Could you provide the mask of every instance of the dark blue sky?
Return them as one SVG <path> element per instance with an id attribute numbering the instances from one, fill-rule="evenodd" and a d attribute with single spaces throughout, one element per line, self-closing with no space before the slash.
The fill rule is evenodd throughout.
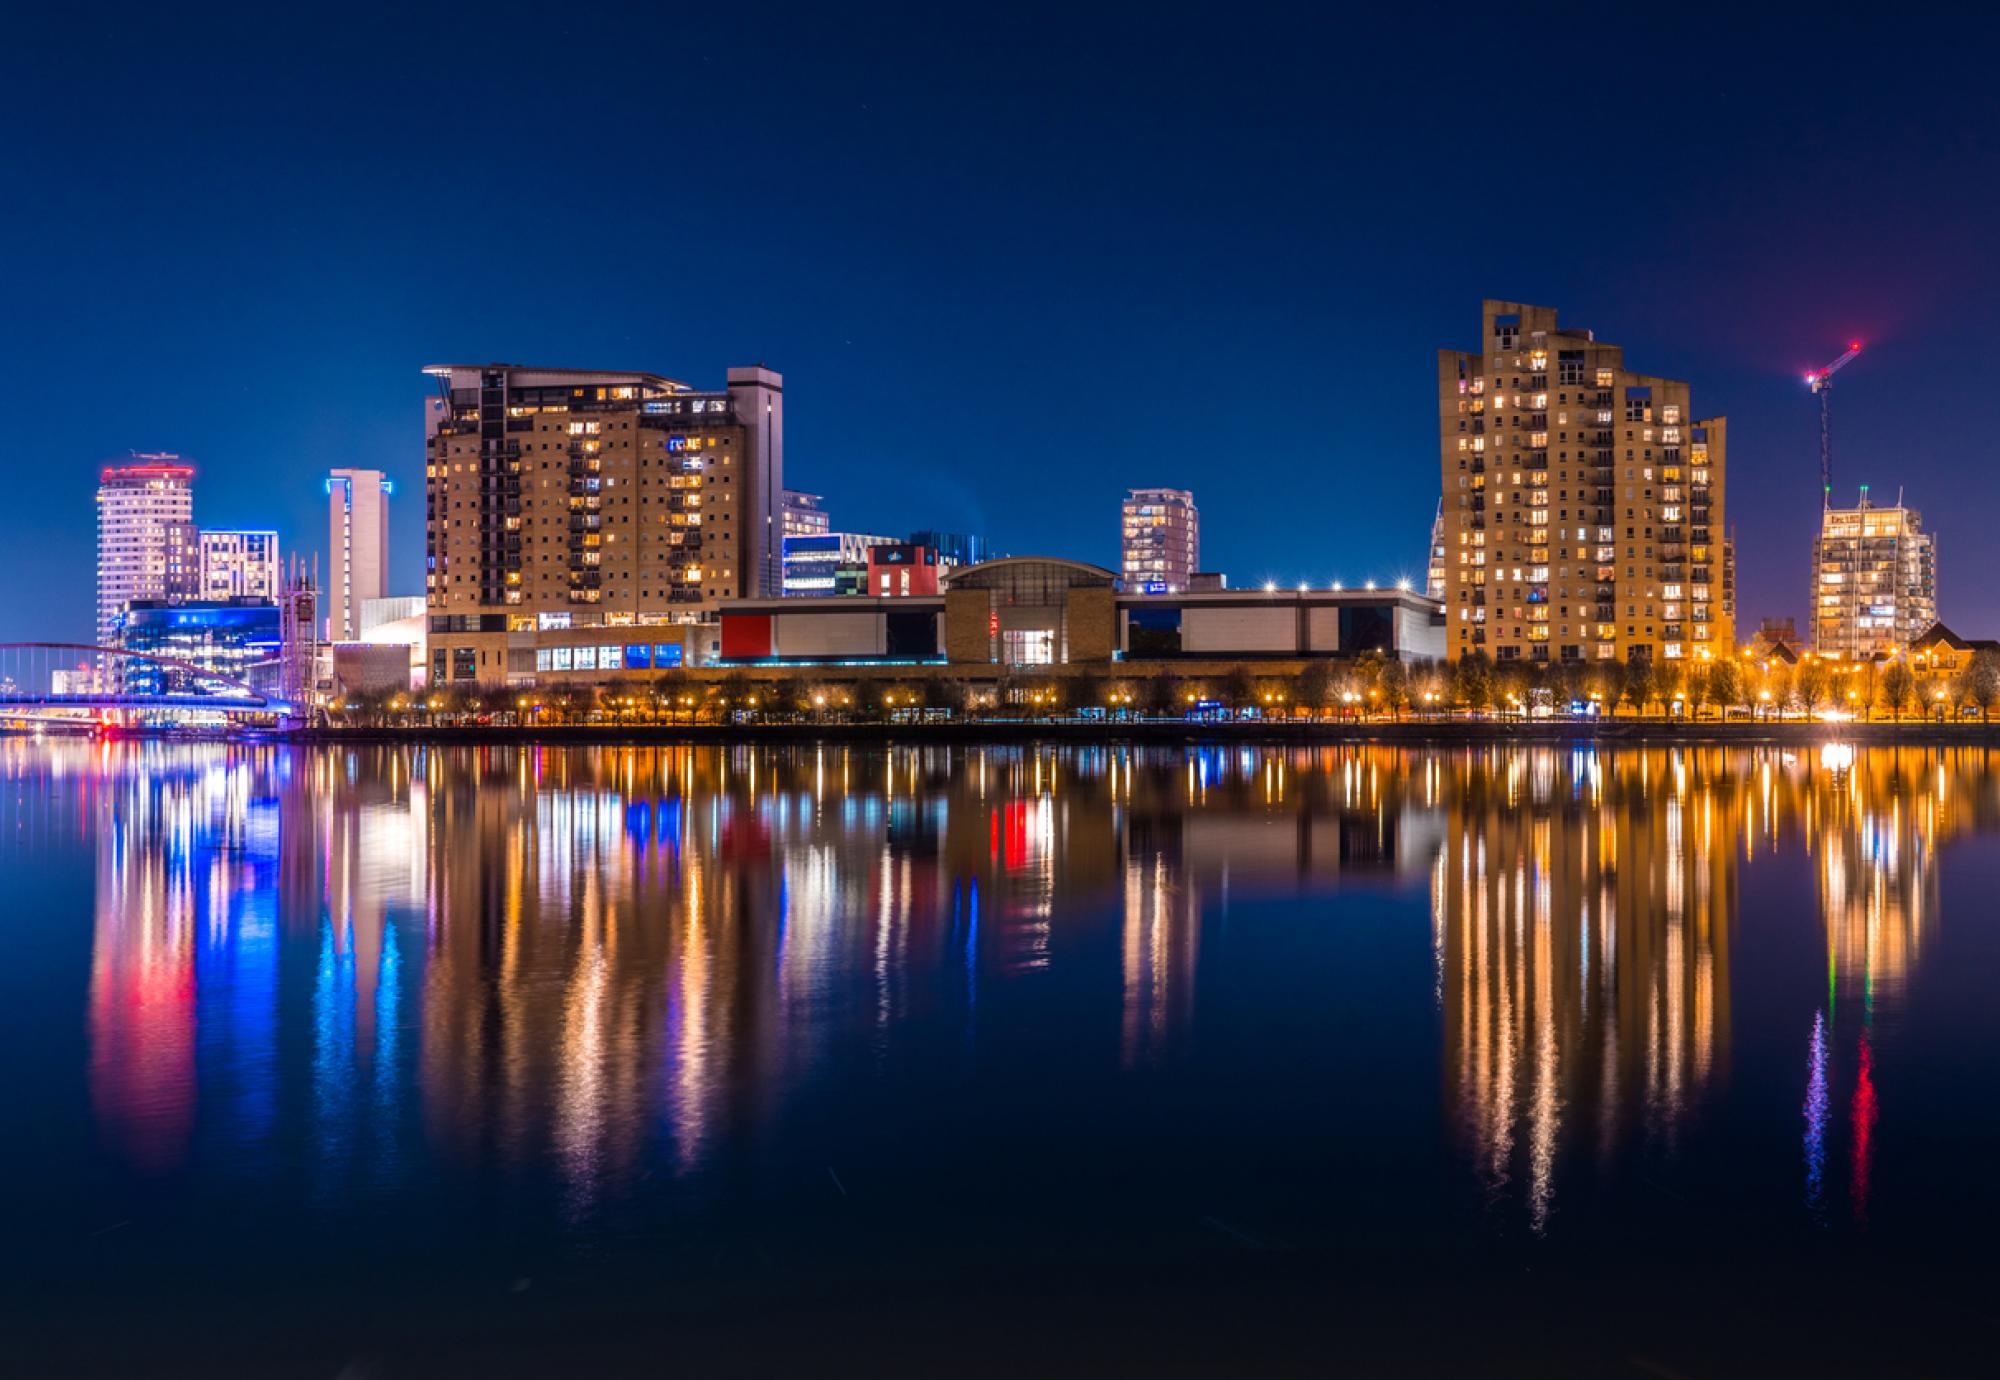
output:
<path id="1" fill-rule="evenodd" d="M 787 376 L 790 483 L 827 494 L 837 525 L 893 533 L 924 525 L 984 531 L 1006 548 L 1114 561 L 1117 500 L 1130 484 L 1192 487 L 1203 511 L 1205 563 L 1243 581 L 1419 576 L 1438 483 L 1433 351 L 1475 346 L 1482 295 L 1544 302 L 1626 348 L 1635 367 L 1693 381 L 1698 409 L 1731 416 L 1729 516 L 1739 535 L 1742 619 L 1803 612 L 1817 504 L 1816 414 L 1798 376 L 1860 334 L 1871 350 L 1840 378 L 1835 493 L 1906 491 L 1941 537 L 1942 612 L 1965 632 L 2000 632 L 2000 552 L 1989 338 L 2000 303 L 2000 109 L 1988 70 L 1995 20 L 1709 19 L 1668 10 L 1295 6 L 801 8 L 769 4 L 609 11 L 581 5 L 139 11 L 56 6 L 16 21 L 0 65 L 4 363 L 10 394 L 0 638 L 76 637 L 91 626 L 96 468 L 129 449 L 179 450 L 198 463 L 197 518 L 205 525 L 278 525 L 289 548 L 321 548 L 326 468 L 378 464 L 402 481 L 394 528 L 397 585 L 421 590 L 421 365 L 478 359 L 654 370 L 712 387 L 728 365 L 764 361 Z"/>

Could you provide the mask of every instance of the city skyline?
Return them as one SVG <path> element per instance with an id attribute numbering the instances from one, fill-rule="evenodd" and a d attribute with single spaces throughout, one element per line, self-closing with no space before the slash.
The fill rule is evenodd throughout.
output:
<path id="1" fill-rule="evenodd" d="M 1801 378 L 1858 336 L 1869 352 L 1843 374 L 1833 417 L 1835 482 L 1904 490 L 1940 533 L 1941 616 L 1971 634 L 2000 623 L 2000 555 L 1953 529 L 2000 493 L 1968 395 L 1982 383 L 1983 230 L 2000 219 L 1977 159 L 1994 123 L 1935 57 L 1893 37 L 1748 24 L 1693 75 L 1651 78 L 1607 95 L 1606 127 L 1653 120 L 1649 104 L 1698 89 L 1654 175 L 1599 190 L 1589 236 L 1561 263 L 1498 235 L 1471 246 L 1451 227 L 1453 193 L 1420 187 L 1383 217 L 1352 218 L 1357 199 L 1408 188 L 1409 174 L 1484 118 L 1467 56 L 1417 84 L 1436 99 L 1412 123 L 1375 106 L 1390 79 L 1357 69 L 1348 95 L 1328 96 L 1286 57 L 1257 94 L 1180 81 L 1197 64 L 1225 73 L 1251 61 L 1246 39 L 1169 25 L 1133 36 L 1132 107 L 1167 112 L 1156 130 L 1088 106 L 1080 59 L 1035 48 L 1047 115 L 1003 126 L 914 61 L 951 36 L 867 19 L 827 34 L 805 18 L 770 43 L 775 94 L 727 122 L 685 113 L 669 132 L 643 106 L 606 112 L 691 147 L 736 140 L 744 122 L 787 152 L 769 176 L 726 175 L 746 212 L 724 225 L 669 230 L 675 259 L 705 266 L 663 289 L 618 267 L 660 203 L 644 199 L 580 232 L 494 230 L 440 259 L 441 229 L 395 140 L 468 76 L 386 56 L 380 107 L 349 121 L 340 71 L 354 37 L 277 67 L 294 89 L 288 117 L 259 132 L 239 116 L 272 91 L 216 81 L 164 142 L 197 134 L 263 166 L 303 134 L 338 174 L 332 187 L 287 171 L 271 179 L 255 224 L 216 236 L 226 185 L 160 151 L 188 184 L 158 185 L 139 169 L 61 188 L 62 211 L 110 227 L 74 245 L 33 224 L 10 226 L 7 245 L 42 271 L 21 288 L 18 377 L 56 402 L 21 438 L 60 511 L 79 512 L 98 466 L 130 450 L 181 452 L 201 469 L 206 515 L 221 527 L 277 527 L 286 551 L 317 551 L 327 470 L 365 464 L 418 493 L 426 359 L 522 359 L 710 377 L 729 360 L 762 360 L 787 375 L 798 406 L 788 483 L 824 494 L 845 527 L 894 533 L 932 525 L 986 534 L 999 548 L 1117 564 L 1103 512 L 1134 484 L 1182 486 L 1201 496 L 1206 564 L 1241 584 L 1422 579 L 1434 494 L 1425 410 L 1430 352 L 1463 338 L 1466 303 L 1489 297 L 1555 303 L 1732 418 L 1742 620 L 1809 613 L 1805 571 L 1817 526 L 1817 407 Z M 133 75 L 160 57 L 206 72 L 198 24 L 182 35 L 138 28 L 87 48 L 50 39 L 5 99 L 35 103 L 58 80 L 92 113 L 38 134 L 10 158 L 84 164 L 144 118 Z M 0 637 L 64 636 L 89 617 L 83 580 L 0 601 Z M 88 532 L 16 511 L 0 522 L 38 569 L 83 571 Z M 557 254 L 592 306 L 454 291 L 486 273 L 519 283 Z M 1026 18 L 998 21 L 964 86 L 1003 82 L 1037 34 Z M 392 590 L 421 587 L 421 515 L 406 501 L 394 515 Z M 134 228 L 98 211 L 108 194 L 154 204 L 144 253 L 122 253 Z M 1189 159 L 1236 169 L 1228 196 L 1186 187 L 1173 172 Z M 1859 105 L 1818 94 L 1866 58 L 1874 97 Z M 1189 435 L 1190 395 L 1228 400 L 1226 427 Z M 681 36 L 692 49 L 726 61 L 728 39 L 696 21 Z M 1935 137 L 1896 141 L 1877 113 L 1893 104 Z M 1280 500 L 1331 479 L 1342 487 L 1335 511 Z M 1021 232 L 1061 207 L 1075 213 L 1021 256 Z M 346 253 L 347 235 L 407 219 L 367 254 Z M 1462 48 L 1475 54 L 1500 22 L 1465 18 Z M 559 47 L 535 84 L 564 82 L 575 60 Z M 1024 194 L 1003 203 L 961 178 L 965 171 Z M 1664 49 L 1698 35 L 1692 24 L 1643 36 Z M 1583 56 L 1582 40 L 1556 38 L 1550 66 Z M 1023 463 L 1055 469 L 1064 483 L 1021 482 Z M 1397 42 L 1393 20 L 1345 36 Z M 565 133 L 521 126 L 530 152 Z M 95 386 L 102 367 L 132 381 L 117 391 Z M 1699 198 L 1648 190 L 1696 182 Z"/>

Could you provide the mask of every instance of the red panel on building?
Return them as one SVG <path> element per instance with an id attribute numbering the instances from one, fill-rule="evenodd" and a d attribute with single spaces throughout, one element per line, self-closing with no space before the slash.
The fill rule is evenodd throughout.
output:
<path id="1" fill-rule="evenodd" d="M 936 596 L 940 590 L 937 552 L 915 544 L 894 543 L 869 547 L 866 594 L 876 597 Z"/>
<path id="2" fill-rule="evenodd" d="M 768 614 L 750 614 L 726 613 L 721 616 L 721 657 L 730 659 L 766 658 L 772 656 L 772 616 Z"/>

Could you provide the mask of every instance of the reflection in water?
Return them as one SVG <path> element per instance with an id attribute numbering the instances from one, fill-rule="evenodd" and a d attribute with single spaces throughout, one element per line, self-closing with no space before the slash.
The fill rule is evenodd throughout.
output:
<path id="1" fill-rule="evenodd" d="M 1072 1024 L 1111 1039 L 1071 1051 L 1114 1072 L 1186 1060 L 1198 1046 L 1202 986 L 1232 897 L 1376 887 L 1425 893 L 1447 1118 L 1498 1220 L 1550 1231 L 1577 1176 L 1609 1172 L 1630 1149 L 1672 1155 L 1730 1069 L 1738 870 L 1749 857 L 1796 843 L 1813 853 L 1827 961 L 1824 1006 L 1812 1016 L 1805 1090 L 1807 1202 L 1823 1207 L 1829 1136 L 1847 1135 L 1851 1208 L 1865 1216 L 1877 1122 L 1875 1057 L 1936 922 L 1939 838 L 1992 811 L 1985 753 L 1886 750 L 1827 755 L 1715 749 L 1326 749 L 762 748 L 240 750 L 15 743 L 4 747 L 7 772 L 71 781 L 84 791 L 98 858 L 89 999 L 91 1097 L 102 1136 L 133 1167 L 155 1174 L 183 1167 L 199 1134 L 246 1154 L 270 1140 L 281 1100 L 306 1096 L 315 1182 L 328 1196 L 407 1174 L 413 1153 L 521 1178 L 551 1174 L 572 1222 L 606 1213 L 638 1179 L 659 1171 L 703 1181 L 766 1141 L 791 1103 L 839 1068 L 885 1069 L 946 1031 L 970 1055 L 980 1044 L 990 1002 L 1016 991 L 1093 1008 Z"/>
<path id="2" fill-rule="evenodd" d="M 1804 1145 L 1806 1198 L 1807 1209 L 1816 1220 L 1823 1220 L 1825 1208 L 1824 1195 L 1825 1143 L 1828 1104 L 1826 1031 L 1824 1012 L 1815 1012 L 1809 1047 L 1806 1088 Z"/>

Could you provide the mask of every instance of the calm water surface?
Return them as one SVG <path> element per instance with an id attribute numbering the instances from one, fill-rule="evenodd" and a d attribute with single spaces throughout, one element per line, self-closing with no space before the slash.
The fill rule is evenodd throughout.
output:
<path id="1" fill-rule="evenodd" d="M 270 749 L 0 742 L 0 997 L 8 1130 L 0 1145 L 0 1370 L 27 1375 L 1506 1374 L 1989 1374 L 2000 1118 L 2000 761 L 1984 751 L 846 748 Z"/>

